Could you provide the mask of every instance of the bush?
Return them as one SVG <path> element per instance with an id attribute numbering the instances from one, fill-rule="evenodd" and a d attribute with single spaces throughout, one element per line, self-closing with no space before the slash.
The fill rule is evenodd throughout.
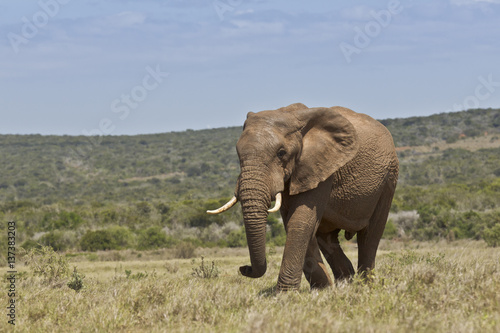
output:
<path id="1" fill-rule="evenodd" d="M 146 272 L 142 273 L 143 272 L 139 272 L 134 274 L 133 275 L 131 270 L 125 270 L 125 274 L 127 279 L 140 280 L 144 278 L 146 278 L 150 275 Z M 155 272 L 153 272 L 153 275 L 155 275 Z"/>
<path id="2" fill-rule="evenodd" d="M 158 249 L 158 248 L 171 247 L 176 243 L 175 239 L 171 237 L 167 237 L 166 233 L 159 227 L 152 227 L 141 231 L 138 236 L 137 247 L 138 250 Z"/>
<path id="3" fill-rule="evenodd" d="M 106 210 L 105 210 L 99 213 L 100 218 L 103 224 L 108 224 L 117 222 L 119 217 L 117 211 L 110 209 Z"/>
<path id="4" fill-rule="evenodd" d="M 27 266 L 30 267 L 34 275 L 42 278 L 44 282 L 49 283 L 58 282 L 68 277 L 69 273 L 69 266 L 66 258 L 55 252 L 54 249 L 48 246 L 45 246 L 39 249 L 32 249 L 26 252 L 23 258 Z"/>
<path id="5" fill-rule="evenodd" d="M 270 228 L 270 233 L 267 234 L 268 241 L 271 241 L 274 245 L 279 246 L 284 246 L 286 242 L 286 231 L 285 231 L 283 223 L 281 223 L 278 219 L 271 215 L 269 215 L 267 219 L 267 223 Z"/>
<path id="6" fill-rule="evenodd" d="M 229 233 L 226 240 L 227 246 L 232 247 L 246 247 L 247 245 L 247 241 L 244 227 L 243 227 L 238 230 L 234 230 Z"/>
<path id="7" fill-rule="evenodd" d="M 397 229 L 394 223 L 391 219 L 389 219 L 386 224 L 382 238 L 387 239 L 392 239 L 396 237 L 397 237 Z"/>
<path id="8" fill-rule="evenodd" d="M 136 208 L 140 216 L 148 217 L 152 211 L 152 208 L 149 203 L 145 202 L 140 202 L 136 204 Z"/>
<path id="9" fill-rule="evenodd" d="M 83 220 L 80 215 L 74 212 L 61 211 L 61 212 L 57 214 L 51 213 L 46 213 L 43 218 L 41 223 L 43 228 L 48 231 L 54 230 L 65 229 L 71 229 L 73 230 L 77 228 L 82 224 L 83 224 Z"/>
<path id="10" fill-rule="evenodd" d="M 72 276 L 72 280 L 67 283 L 67 286 L 71 289 L 75 290 L 77 292 L 81 290 L 84 286 L 83 280 L 85 277 L 85 275 L 80 275 L 77 271 L 77 269 L 75 265 L 74 270 Z"/>
<path id="11" fill-rule="evenodd" d="M 178 258 L 186 259 L 193 258 L 195 254 L 196 246 L 189 242 L 185 242 L 185 241 L 178 244 L 175 249 L 175 257 Z"/>
<path id="12" fill-rule="evenodd" d="M 45 234 L 40 238 L 40 244 L 52 247 L 56 251 L 64 251 L 68 249 L 75 241 L 74 237 L 67 233 L 63 233 L 62 231 L 55 230 L 57 231 L 52 231 Z"/>
<path id="13" fill-rule="evenodd" d="M 479 239 L 480 237 L 479 229 L 484 223 L 482 220 L 481 215 L 476 212 L 471 210 L 467 212 L 461 213 L 456 213 L 451 220 L 450 224 L 453 234 L 456 239 L 467 239 L 465 238 L 474 239 Z"/>
<path id="14" fill-rule="evenodd" d="M 484 240 L 485 240 L 488 245 L 492 247 L 496 247 L 500 246 L 500 223 L 497 223 L 497 224 L 490 228 L 486 228 L 483 233 Z"/>
<path id="15" fill-rule="evenodd" d="M 118 226 L 112 226 L 106 230 L 114 240 L 117 249 L 122 249 L 129 248 L 133 246 L 134 240 L 135 235 L 126 227 Z"/>
<path id="16" fill-rule="evenodd" d="M 118 249 L 118 245 L 116 241 L 108 230 L 98 230 L 96 231 L 87 231 L 85 235 L 81 238 L 80 242 L 80 246 L 83 251 L 88 251 L 93 252 L 101 250 L 107 250 Z"/>
<path id="17" fill-rule="evenodd" d="M 34 240 L 30 239 L 27 239 L 21 246 L 22 248 L 28 251 L 28 250 L 35 249 L 39 249 L 43 246 L 40 243 Z"/>

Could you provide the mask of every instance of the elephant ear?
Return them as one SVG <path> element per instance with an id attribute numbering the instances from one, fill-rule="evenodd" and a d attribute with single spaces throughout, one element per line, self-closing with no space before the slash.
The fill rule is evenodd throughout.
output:
<path id="1" fill-rule="evenodd" d="M 296 103 L 283 107 L 277 110 L 278 111 L 283 111 L 285 112 L 294 111 L 308 109 L 304 104 L 300 103 Z"/>
<path id="2" fill-rule="evenodd" d="M 357 133 L 351 122 L 333 108 L 312 108 L 307 110 L 297 110 L 295 113 L 296 117 L 303 126 L 301 132 L 303 140 L 301 153 L 296 162 L 295 169 L 291 176 L 290 191 L 290 196 L 316 188 L 318 184 L 326 180 L 354 157 L 358 150 L 359 146 Z"/>

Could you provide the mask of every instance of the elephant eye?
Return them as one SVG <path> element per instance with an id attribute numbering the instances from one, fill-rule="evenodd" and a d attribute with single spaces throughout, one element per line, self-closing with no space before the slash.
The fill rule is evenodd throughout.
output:
<path id="1" fill-rule="evenodd" d="M 286 151 L 284 149 L 280 149 L 277 154 L 278 157 L 281 158 L 286 155 Z"/>

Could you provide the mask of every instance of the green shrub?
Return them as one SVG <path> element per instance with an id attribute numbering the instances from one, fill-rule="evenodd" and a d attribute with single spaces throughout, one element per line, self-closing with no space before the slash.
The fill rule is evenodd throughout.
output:
<path id="1" fill-rule="evenodd" d="M 226 243 L 228 247 L 246 247 L 247 245 L 247 241 L 244 227 L 243 227 L 239 230 L 234 230 L 230 232 L 226 239 Z"/>
<path id="2" fill-rule="evenodd" d="M 75 290 L 77 292 L 81 290 L 84 286 L 83 280 L 85 277 L 85 275 L 80 275 L 77 271 L 77 269 L 75 265 L 74 270 L 71 279 L 67 284 L 67 286 L 71 289 Z"/>
<path id="3" fill-rule="evenodd" d="M 269 226 L 270 230 L 271 231 L 266 234 L 266 241 L 273 244 L 273 245 L 280 246 L 284 246 L 286 241 L 286 231 L 285 231 L 283 223 L 278 220 L 274 215 L 269 215 L 267 219 L 267 225 Z"/>
<path id="4" fill-rule="evenodd" d="M 386 224 L 382 238 L 388 239 L 392 239 L 396 237 L 397 237 L 397 229 L 395 225 L 391 219 L 389 219 Z"/>
<path id="5" fill-rule="evenodd" d="M 150 227 L 150 228 L 140 231 L 137 238 L 137 249 L 140 250 L 158 249 L 159 248 L 172 247 L 176 242 L 174 238 L 168 237 L 164 231 L 159 227 Z"/>
<path id="6" fill-rule="evenodd" d="M 40 243 L 34 240 L 30 239 L 27 239 L 21 246 L 22 248 L 26 250 L 30 250 L 36 248 L 34 249 L 39 249 L 43 246 Z"/>
<path id="7" fill-rule="evenodd" d="M 492 247 L 496 247 L 500 246 L 500 223 L 496 223 L 493 227 L 490 228 L 486 228 L 483 233 L 484 240 L 485 240 L 488 245 Z"/>
<path id="8" fill-rule="evenodd" d="M 102 221 L 102 223 L 107 224 L 114 223 L 118 221 L 118 214 L 116 210 L 108 209 L 99 213 L 100 218 Z"/>
<path id="9" fill-rule="evenodd" d="M 123 249 L 132 247 L 134 243 L 134 239 L 135 235 L 128 229 L 130 228 L 119 226 L 112 226 L 105 230 L 109 232 L 115 243 L 117 247 L 117 249 Z"/>
<path id="10" fill-rule="evenodd" d="M 480 239 L 480 234 L 479 230 L 484 223 L 480 214 L 472 210 L 467 212 L 461 213 L 457 213 L 452 216 L 450 220 L 450 226 L 453 232 L 456 239 Z"/>
<path id="11" fill-rule="evenodd" d="M 70 236 L 58 230 L 57 230 L 46 233 L 40 239 L 40 244 L 52 247 L 56 251 L 64 251 L 68 249 L 73 244 L 75 240 Z"/>
<path id="12" fill-rule="evenodd" d="M 134 243 L 134 235 L 127 227 L 117 226 L 113 226 L 106 229 L 91 231 L 87 231 L 80 241 L 80 248 L 84 251 L 89 251 L 93 252 L 101 250 L 118 250 L 132 247 Z"/>
<path id="13" fill-rule="evenodd" d="M 61 211 L 57 214 L 53 213 L 47 213 L 43 216 L 41 224 L 44 229 L 48 231 L 54 230 L 65 229 L 71 229 L 73 230 L 77 228 L 82 225 L 84 221 L 81 216 L 74 212 Z"/>
<path id="14" fill-rule="evenodd" d="M 133 275 L 131 270 L 125 270 L 125 274 L 127 279 L 139 280 L 145 278 L 146 278 L 150 275 L 146 272 L 142 273 L 143 272 L 139 272 L 134 274 Z"/>
<path id="15" fill-rule="evenodd" d="M 156 208 L 157 208 L 158 212 L 162 215 L 168 214 L 171 208 L 167 204 L 163 203 L 159 203 Z"/>
<path id="16" fill-rule="evenodd" d="M 39 249 L 34 248 L 26 252 L 23 258 L 25 263 L 31 270 L 35 276 L 42 278 L 44 282 L 49 283 L 57 282 L 66 278 L 69 276 L 69 266 L 66 258 L 55 252 L 53 248 L 49 246 L 44 246 Z"/>
<path id="17" fill-rule="evenodd" d="M 148 217 L 151 212 L 152 212 L 152 208 L 148 202 L 140 202 L 136 204 L 137 213 L 138 212 L 140 216 Z"/>
<path id="18" fill-rule="evenodd" d="M 83 251 L 88 251 L 93 252 L 101 250 L 107 250 L 118 249 L 118 245 L 116 241 L 113 237 L 112 233 L 107 230 L 98 230 L 96 231 L 87 231 L 80 241 L 80 246 Z"/>

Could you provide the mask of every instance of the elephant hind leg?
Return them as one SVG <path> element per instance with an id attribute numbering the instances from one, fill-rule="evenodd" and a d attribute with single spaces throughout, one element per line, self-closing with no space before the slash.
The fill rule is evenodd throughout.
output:
<path id="1" fill-rule="evenodd" d="M 336 230 L 329 233 L 317 233 L 317 241 L 322 253 L 330 266 L 332 270 L 336 280 L 343 280 L 350 279 L 355 273 L 354 269 L 351 262 L 347 257 L 343 251 L 339 243 L 338 236 L 340 230 Z"/>
<path id="2" fill-rule="evenodd" d="M 332 285 L 332 282 L 325 265 L 322 260 L 316 238 L 314 236 L 310 242 L 307 250 L 303 268 L 304 273 L 306 278 L 310 284 L 311 288 L 324 288 Z"/>
<path id="3" fill-rule="evenodd" d="M 357 233 L 358 251 L 358 272 L 361 274 L 365 274 L 375 267 L 375 258 L 379 243 L 384 231 L 385 226 L 387 221 L 394 192 L 394 187 L 388 184 L 380 197 L 376 208 L 370 219 L 369 224 L 366 228 Z"/>

